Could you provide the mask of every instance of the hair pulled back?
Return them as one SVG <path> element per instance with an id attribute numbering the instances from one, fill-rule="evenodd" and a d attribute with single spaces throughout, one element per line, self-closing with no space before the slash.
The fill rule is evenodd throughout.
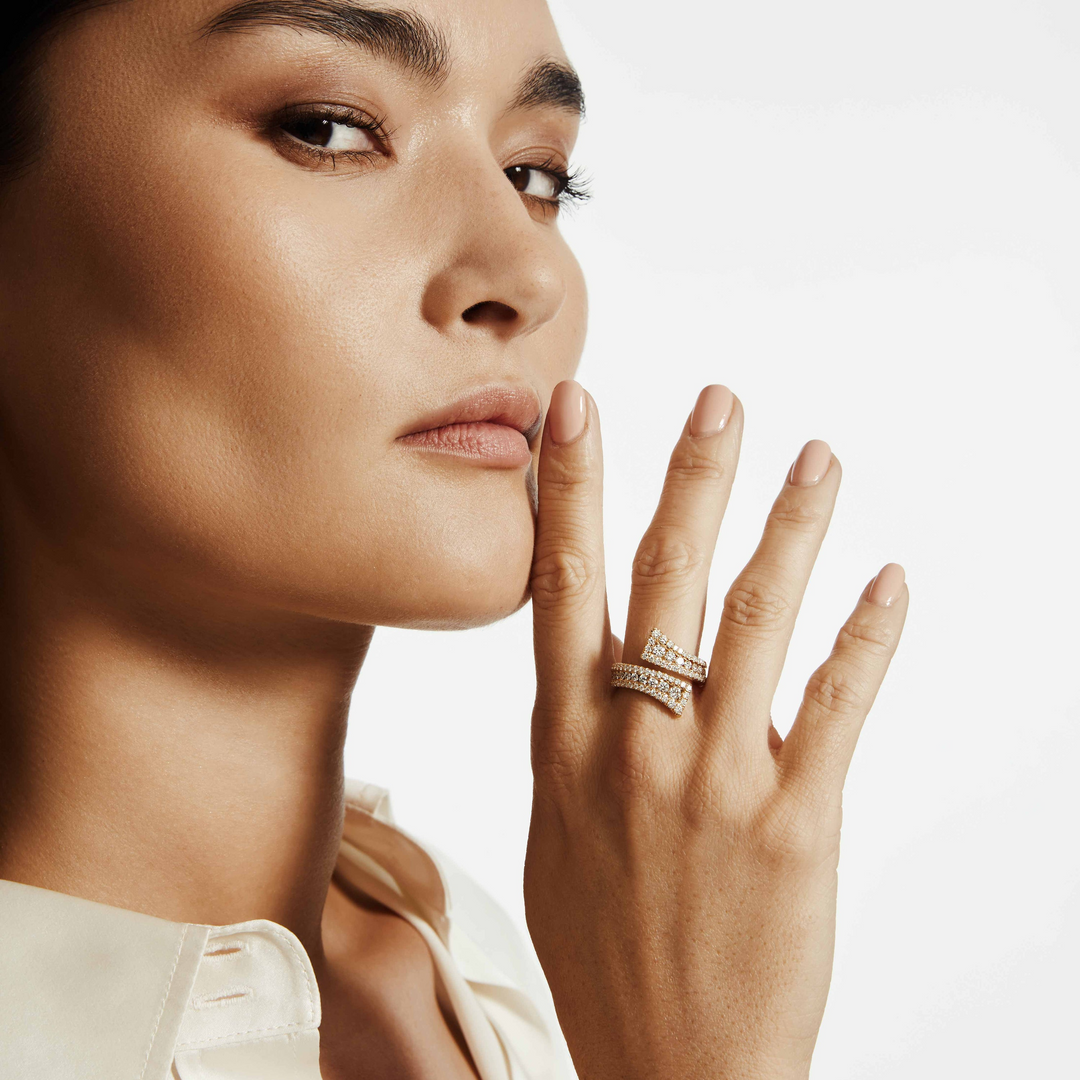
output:
<path id="1" fill-rule="evenodd" d="M 117 0 L 25 0 L 17 1 L 6 20 L 6 32 L 0 36 L 0 187 L 5 186 L 31 166 L 40 152 L 44 121 L 42 90 L 36 76 L 48 42 L 70 19 L 87 10 L 108 5 Z"/>

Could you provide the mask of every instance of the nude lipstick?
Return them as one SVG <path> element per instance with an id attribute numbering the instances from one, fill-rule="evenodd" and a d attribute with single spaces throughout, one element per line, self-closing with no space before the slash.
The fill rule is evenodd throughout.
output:
<path id="1" fill-rule="evenodd" d="M 501 384 L 481 387 L 418 421 L 413 429 L 397 438 L 397 442 L 414 449 L 433 452 L 468 460 L 490 467 L 513 469 L 528 467 L 532 461 L 531 445 L 540 429 L 543 414 L 539 398 L 531 386 Z"/>

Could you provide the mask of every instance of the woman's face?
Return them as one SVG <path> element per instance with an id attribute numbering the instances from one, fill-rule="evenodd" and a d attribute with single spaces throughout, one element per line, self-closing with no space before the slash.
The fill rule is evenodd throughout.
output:
<path id="1" fill-rule="evenodd" d="M 557 195 L 577 131 L 577 87 L 543 0 L 409 0 L 409 17 L 332 0 L 247 0 L 215 33 L 201 34 L 228 0 L 127 0 L 82 14 L 49 47 L 40 75 L 46 118 L 38 163 L 9 190 L 0 217 L 0 307 L 4 319 L 0 397 L 6 495 L 26 508 L 35 529 L 67 559 L 110 584 L 173 590 L 353 622 L 442 627 L 484 623 L 516 609 L 525 600 L 532 546 L 538 410 L 557 381 L 573 375 L 583 343 L 587 306 L 580 270 L 558 231 Z M 455 417 L 501 424 L 446 428 Z"/>

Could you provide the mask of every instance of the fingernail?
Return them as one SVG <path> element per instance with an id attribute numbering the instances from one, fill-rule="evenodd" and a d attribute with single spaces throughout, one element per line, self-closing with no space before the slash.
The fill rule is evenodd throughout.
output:
<path id="1" fill-rule="evenodd" d="M 890 563 L 883 567 L 869 585 L 867 595 L 868 602 L 883 607 L 890 607 L 898 598 L 903 588 L 905 580 L 905 573 L 903 568 L 900 564 Z"/>
<path id="2" fill-rule="evenodd" d="M 703 437 L 715 435 L 721 431 L 730 417 L 734 400 L 733 395 L 729 388 L 721 384 L 713 384 L 706 387 L 701 391 L 691 414 L 689 431 L 692 437 Z"/>
<path id="3" fill-rule="evenodd" d="M 566 380 L 557 384 L 552 393 L 547 418 L 552 442 L 556 445 L 564 445 L 578 438 L 584 430 L 586 415 L 585 391 L 576 381 Z"/>
<path id="4" fill-rule="evenodd" d="M 811 486 L 819 482 L 829 468 L 832 456 L 830 447 L 825 441 L 815 439 L 806 443 L 791 468 L 788 481 L 795 486 Z"/>

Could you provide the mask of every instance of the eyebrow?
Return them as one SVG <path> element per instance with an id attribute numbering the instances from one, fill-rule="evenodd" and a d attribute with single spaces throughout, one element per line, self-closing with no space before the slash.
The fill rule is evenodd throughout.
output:
<path id="1" fill-rule="evenodd" d="M 583 118 L 585 113 L 584 95 L 579 77 L 574 69 L 565 62 L 547 57 L 536 62 L 526 71 L 519 83 L 517 91 L 509 107 L 510 110 L 549 107 L 570 111 Z"/>
<path id="2" fill-rule="evenodd" d="M 318 33 L 361 48 L 390 60 L 434 87 L 443 84 L 448 76 L 451 64 L 449 46 L 443 33 L 431 22 L 415 12 L 402 9 L 367 6 L 347 0 L 241 0 L 212 17 L 199 31 L 199 37 L 278 26 Z M 584 117 L 584 96 L 578 74 L 566 62 L 546 57 L 533 63 L 521 76 L 508 111 L 546 107 L 569 111 Z"/>
<path id="3" fill-rule="evenodd" d="M 278 26 L 319 33 L 362 48 L 392 61 L 423 80 L 437 86 L 444 82 L 449 73 L 450 63 L 449 49 L 444 35 L 431 23 L 416 13 L 400 9 L 368 7 L 342 0 L 241 0 L 211 18 L 200 30 L 199 37 L 205 38 L 218 34 Z"/>

